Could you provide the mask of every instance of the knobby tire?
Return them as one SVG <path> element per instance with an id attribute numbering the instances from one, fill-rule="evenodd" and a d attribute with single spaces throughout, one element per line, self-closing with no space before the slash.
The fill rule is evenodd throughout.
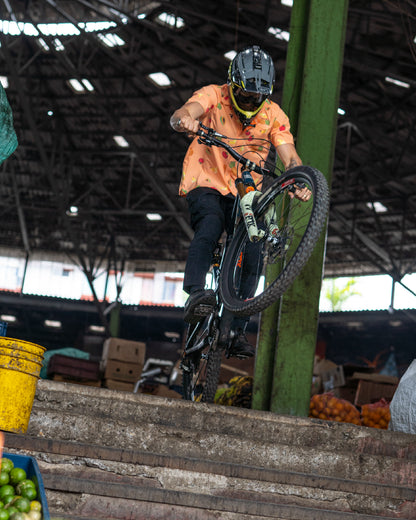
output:
<path id="1" fill-rule="evenodd" d="M 321 172 L 308 166 L 299 166 L 290 170 L 276 180 L 259 199 L 254 211 L 255 218 L 260 222 L 266 211 L 272 204 L 283 207 L 285 212 L 290 215 L 290 205 L 299 207 L 307 216 L 298 219 L 302 224 L 297 231 L 295 227 L 296 223 L 291 227 L 290 219 L 279 231 L 285 238 L 283 244 L 290 252 L 283 251 L 274 262 L 279 262 L 282 267 L 276 266 L 280 271 L 270 285 L 247 298 L 240 294 L 236 274 L 238 262 L 244 248 L 250 245 L 244 222 L 240 221 L 237 227 L 232 241 L 227 250 L 221 272 L 219 282 L 220 295 L 225 307 L 236 315 L 244 316 L 253 315 L 264 310 L 276 301 L 291 285 L 309 259 L 325 225 L 329 208 L 329 192 L 326 180 Z M 294 199 L 290 200 L 287 193 L 288 189 L 299 183 L 307 186 L 312 192 L 311 200 L 306 203 Z M 299 236 L 292 241 L 296 244 L 291 244 L 291 234 L 296 237 L 296 231 Z M 307 224 L 303 223 L 307 219 Z"/>

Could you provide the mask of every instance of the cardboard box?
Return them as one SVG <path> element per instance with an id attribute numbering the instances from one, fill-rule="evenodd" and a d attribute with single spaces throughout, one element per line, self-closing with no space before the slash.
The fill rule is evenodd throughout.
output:
<path id="1" fill-rule="evenodd" d="M 120 381 L 110 379 L 106 379 L 104 383 L 104 386 L 109 389 L 121 391 L 133 392 L 135 384 L 136 383 Z"/>
<path id="2" fill-rule="evenodd" d="M 143 342 L 132 341 L 118 338 L 108 338 L 104 343 L 102 357 L 103 361 L 114 360 L 122 361 L 127 363 L 144 364 L 146 349 L 146 344 Z"/>
<path id="3" fill-rule="evenodd" d="M 66 356 L 59 354 L 55 354 L 50 358 L 47 371 L 48 377 L 53 377 L 55 374 L 63 376 L 87 380 L 94 381 L 100 380 L 100 367 L 98 362 L 79 358 Z"/>
<path id="4" fill-rule="evenodd" d="M 387 376 L 378 374 L 367 374 L 358 372 L 353 374 L 353 378 L 358 380 L 357 390 L 355 395 L 354 404 L 356 406 L 361 406 L 365 404 L 370 404 L 378 401 L 384 398 L 386 401 L 390 401 L 393 397 L 398 385 L 399 378 L 391 376 Z"/>
<path id="5" fill-rule="evenodd" d="M 130 363 L 117 360 L 111 360 L 107 360 L 104 374 L 104 378 L 114 380 L 134 383 L 139 380 L 143 369 L 143 364 L 134 363 Z"/>
<path id="6" fill-rule="evenodd" d="M 341 387 L 345 384 L 345 379 L 342 365 L 337 365 L 331 361 L 326 359 L 321 359 L 317 357 L 315 359 L 313 374 L 314 376 L 319 377 L 322 383 L 322 389 L 324 392 L 328 392 L 336 388 Z"/>

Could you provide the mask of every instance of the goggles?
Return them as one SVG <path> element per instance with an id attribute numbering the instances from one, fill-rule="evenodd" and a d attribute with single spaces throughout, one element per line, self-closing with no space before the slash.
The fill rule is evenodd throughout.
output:
<path id="1" fill-rule="evenodd" d="M 268 96 L 257 92 L 248 92 L 244 90 L 233 82 L 232 87 L 234 97 L 237 103 L 241 108 L 250 107 L 257 108 L 266 100 Z"/>

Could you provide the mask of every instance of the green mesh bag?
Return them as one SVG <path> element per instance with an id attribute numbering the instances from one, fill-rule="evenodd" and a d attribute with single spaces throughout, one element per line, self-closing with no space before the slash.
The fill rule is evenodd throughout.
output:
<path id="1" fill-rule="evenodd" d="M 7 97 L 3 87 L 0 82 L 0 164 L 10 156 L 15 150 L 18 144 L 17 137 L 13 125 L 13 117 L 11 108 L 7 99 Z"/>

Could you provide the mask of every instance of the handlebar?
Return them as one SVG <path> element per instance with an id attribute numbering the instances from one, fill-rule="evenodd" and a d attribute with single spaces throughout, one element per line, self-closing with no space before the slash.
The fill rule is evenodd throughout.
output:
<path id="1" fill-rule="evenodd" d="M 222 139 L 230 139 L 230 138 L 219 133 L 200 122 L 200 128 L 197 132 L 199 143 L 209 146 L 216 146 L 224 148 L 244 169 L 255 172 L 261 175 L 266 175 L 275 177 L 275 174 L 271 171 L 258 165 L 258 164 L 245 157 L 238 152 L 230 145 L 224 142 Z"/>

